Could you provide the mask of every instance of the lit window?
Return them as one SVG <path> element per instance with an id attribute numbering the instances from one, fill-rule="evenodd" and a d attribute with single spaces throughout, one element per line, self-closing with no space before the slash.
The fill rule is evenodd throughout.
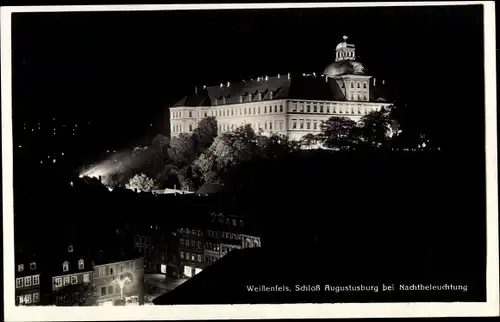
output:
<path id="1" fill-rule="evenodd" d="M 30 262 L 30 268 L 31 270 L 35 270 L 36 268 L 36 262 L 32 262 L 31 264 Z"/>
<path id="2" fill-rule="evenodd" d="M 197 256 L 198 258 L 198 262 L 202 262 L 202 257 L 199 253 Z"/>
<path id="3" fill-rule="evenodd" d="M 31 278 L 33 278 L 33 285 L 39 285 L 39 275 L 35 275 Z"/>
<path id="4" fill-rule="evenodd" d="M 38 293 L 33 293 L 33 302 L 36 303 L 40 301 L 40 293 L 36 292 Z"/>
<path id="5" fill-rule="evenodd" d="M 23 264 L 19 264 L 18 267 L 18 272 L 20 272 L 24 271 L 24 265 Z"/>
<path id="6" fill-rule="evenodd" d="M 84 269 L 84 260 L 82 259 L 81 258 L 78 262 L 78 268 L 80 269 Z"/>
<path id="7" fill-rule="evenodd" d="M 22 278 L 16 278 L 16 288 L 20 288 L 23 287 L 24 283 L 24 279 Z"/>
<path id="8" fill-rule="evenodd" d="M 63 285 L 66 286 L 70 284 L 70 278 L 68 277 L 64 277 L 63 280 Z"/>
<path id="9" fill-rule="evenodd" d="M 31 281 L 32 283 L 31 276 L 26 276 L 24 282 L 26 287 L 31 286 Z"/>
<path id="10" fill-rule="evenodd" d="M 101 266 L 103 267 L 99 267 L 99 276 L 105 276 L 105 267 Z"/>
<path id="11" fill-rule="evenodd" d="M 199 240 L 197 243 L 197 248 L 201 248 L 201 243 Z"/>
<path id="12" fill-rule="evenodd" d="M 77 284 L 77 276 L 71 276 L 71 284 L 73 285 Z"/>
<path id="13" fill-rule="evenodd" d="M 62 280 L 62 278 L 56 278 L 55 281 L 55 287 L 61 287 L 63 285 Z"/>
<path id="14" fill-rule="evenodd" d="M 195 258 L 195 254 L 191 254 L 191 260 L 193 261 L 197 260 Z"/>
<path id="15" fill-rule="evenodd" d="M 180 258 L 183 259 L 184 259 L 184 252 L 180 252 Z"/>
<path id="16" fill-rule="evenodd" d="M 17 296 L 18 304 L 21 305 L 24 303 L 24 297 L 22 294 L 21 296 Z"/>
<path id="17" fill-rule="evenodd" d="M 109 271 L 109 275 L 114 275 L 115 273 L 115 266 L 113 265 L 114 266 L 110 266 L 108 267 Z"/>
<path id="18" fill-rule="evenodd" d="M 166 274 L 167 273 L 166 266 L 165 264 L 161 264 L 161 272 L 162 274 Z"/>
<path id="19" fill-rule="evenodd" d="M 192 248 L 196 247 L 196 243 L 193 239 L 191 242 L 191 247 L 194 247 Z"/>
<path id="20" fill-rule="evenodd" d="M 69 269 L 69 264 L 66 260 L 63 264 L 63 272 L 67 272 Z"/>
<path id="21" fill-rule="evenodd" d="M 68 247 L 68 252 L 73 252 L 73 247 L 74 246 L 70 245 Z"/>
<path id="22" fill-rule="evenodd" d="M 26 304 L 30 304 L 32 300 L 32 295 L 30 294 L 26 294 L 24 300 Z"/>
<path id="23" fill-rule="evenodd" d="M 83 277 L 83 282 L 85 283 L 89 283 L 90 281 L 90 275 L 88 274 L 84 274 Z"/>

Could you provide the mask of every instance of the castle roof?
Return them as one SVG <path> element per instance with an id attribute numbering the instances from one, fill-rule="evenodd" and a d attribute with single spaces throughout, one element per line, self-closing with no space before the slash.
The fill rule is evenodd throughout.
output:
<path id="1" fill-rule="evenodd" d="M 232 84 L 223 84 L 216 86 L 204 87 L 204 88 L 184 97 L 171 107 L 181 107 L 216 106 L 269 100 L 292 99 L 296 99 L 334 101 L 345 101 L 347 100 L 341 88 L 343 79 L 335 79 L 331 77 L 326 78 L 324 75 L 304 74 L 298 75 L 279 75 L 271 77 L 264 77 Z M 370 101 L 374 101 L 384 96 L 385 92 L 378 86 L 374 86 L 370 83 Z"/>

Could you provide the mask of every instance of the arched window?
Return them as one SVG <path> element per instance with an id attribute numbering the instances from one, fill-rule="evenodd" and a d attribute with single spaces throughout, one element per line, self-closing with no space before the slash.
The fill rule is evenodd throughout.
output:
<path id="1" fill-rule="evenodd" d="M 363 87 L 364 88 L 366 89 L 367 88 L 367 84 L 368 83 L 364 82 Z"/>
<path id="2" fill-rule="evenodd" d="M 351 82 L 351 88 L 354 88 L 354 84 L 355 83 Z"/>
<path id="3" fill-rule="evenodd" d="M 360 88 L 360 83 L 358 81 L 357 86 L 357 88 Z"/>

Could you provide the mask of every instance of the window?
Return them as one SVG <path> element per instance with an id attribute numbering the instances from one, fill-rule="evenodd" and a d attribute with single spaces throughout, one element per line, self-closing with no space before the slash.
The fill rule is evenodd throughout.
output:
<path id="1" fill-rule="evenodd" d="M 292 129 L 296 129 L 297 127 L 297 120 L 292 120 Z"/>
<path id="2" fill-rule="evenodd" d="M 77 284 L 78 281 L 77 276 L 71 276 L 71 284 L 73 285 Z"/>
<path id="3" fill-rule="evenodd" d="M 367 98 L 365 94 L 363 97 L 363 101 L 364 99 L 366 102 Z"/>
<path id="4" fill-rule="evenodd" d="M 83 281 L 84 283 L 88 283 L 90 282 L 90 278 L 89 274 L 84 274 L 83 277 Z"/>
<path id="5" fill-rule="evenodd" d="M 185 258 L 186 260 L 190 260 L 190 253 L 188 252 L 185 253 Z"/>
<path id="6" fill-rule="evenodd" d="M 24 283 L 24 279 L 22 278 L 16 278 L 16 288 L 20 288 L 23 287 Z"/>
<path id="7" fill-rule="evenodd" d="M 198 262 L 202 262 L 202 257 L 199 253 L 197 256 Z"/>
<path id="8" fill-rule="evenodd" d="M 30 294 L 26 294 L 24 300 L 24 301 L 26 304 L 30 304 L 32 300 L 32 295 Z"/>
<path id="9" fill-rule="evenodd" d="M 40 293 L 36 292 L 38 293 L 34 293 L 32 294 L 33 296 L 33 303 L 36 303 L 40 301 Z"/>
<path id="10" fill-rule="evenodd" d="M 311 110 L 311 106 L 309 105 L 307 105 L 307 111 L 309 114 Z"/>
<path id="11" fill-rule="evenodd" d="M 63 272 L 67 272 L 69 269 L 69 264 L 66 260 L 63 264 Z"/>
<path id="12" fill-rule="evenodd" d="M 316 114 L 317 110 L 317 105 L 314 105 L 313 108 L 313 112 L 315 112 Z"/>
<path id="13" fill-rule="evenodd" d="M 114 275 L 115 273 L 115 266 L 113 265 L 114 266 L 110 266 L 108 267 L 109 273 L 109 275 Z"/>
<path id="14" fill-rule="evenodd" d="M 183 246 L 184 246 L 184 239 L 182 238 L 180 238 L 180 245 Z"/>
<path id="15" fill-rule="evenodd" d="M 99 276 L 105 276 L 105 267 L 103 266 L 101 267 L 99 267 Z"/>
<path id="16" fill-rule="evenodd" d="M 73 247 L 74 246 L 70 245 L 68 247 L 68 252 L 73 252 Z"/>
<path id="17" fill-rule="evenodd" d="M 280 105 L 279 111 L 280 113 L 283 112 L 283 105 Z"/>
<path id="18" fill-rule="evenodd" d="M 194 261 L 195 261 L 195 255 L 193 252 L 191 255 L 191 260 Z"/>
<path id="19" fill-rule="evenodd" d="M 108 291 L 107 289 L 108 294 L 113 294 L 114 290 L 114 288 L 111 284 L 111 286 L 108 286 Z"/>
<path id="20" fill-rule="evenodd" d="M 226 218 L 226 224 L 229 225 L 230 223 L 229 217 L 227 220 Z"/>
<path id="21" fill-rule="evenodd" d="M 274 112 L 277 113 L 277 105 L 275 105 L 274 108 Z"/>
<path id="22" fill-rule="evenodd" d="M 31 276 L 28 276 L 24 278 L 24 283 L 26 287 L 31 286 L 31 281 L 32 283 Z"/>
<path id="23" fill-rule="evenodd" d="M 61 287 L 63 285 L 62 282 L 62 278 L 55 278 L 55 287 Z"/>
<path id="24" fill-rule="evenodd" d="M 125 266 L 124 265 L 120 265 L 120 273 L 123 273 L 125 268 Z"/>
<path id="25" fill-rule="evenodd" d="M 18 272 L 20 272 L 24 271 L 24 264 L 19 264 L 18 267 Z"/>
<path id="26" fill-rule="evenodd" d="M 78 268 L 80 269 L 84 269 L 84 260 L 82 259 L 81 258 L 78 262 Z"/>
<path id="27" fill-rule="evenodd" d="M 63 285 L 66 286 L 70 284 L 70 278 L 68 277 L 64 277 L 63 280 Z"/>
<path id="28" fill-rule="evenodd" d="M 24 303 L 24 296 L 17 296 L 18 304 L 20 305 Z"/>
<path id="29" fill-rule="evenodd" d="M 189 124 L 189 130 L 191 133 L 192 129 L 192 124 Z"/>
<path id="30" fill-rule="evenodd" d="M 317 122 L 314 122 L 313 125 L 313 129 L 315 129 L 316 131 L 317 127 Z"/>
<path id="31" fill-rule="evenodd" d="M 358 81 L 357 86 L 357 88 L 360 88 L 360 83 Z"/>
<path id="32" fill-rule="evenodd" d="M 35 275 L 31 278 L 33 278 L 33 285 L 39 285 L 40 283 L 39 279 L 39 275 Z"/>
<path id="33" fill-rule="evenodd" d="M 234 219 L 232 221 L 233 226 L 236 226 L 237 225 L 237 221 L 238 220 Z"/>
<path id="34" fill-rule="evenodd" d="M 196 247 L 196 243 L 193 239 L 191 242 L 191 247 L 194 248 Z"/>
<path id="35" fill-rule="evenodd" d="M 355 83 L 351 82 L 351 88 L 354 88 L 354 84 Z"/>
<path id="36" fill-rule="evenodd" d="M 308 119 L 306 123 L 306 128 L 309 129 L 311 128 L 311 123 Z"/>
<path id="37" fill-rule="evenodd" d="M 36 268 L 36 262 L 32 262 L 31 264 L 30 262 L 30 268 L 31 270 L 35 270 Z"/>
<path id="38" fill-rule="evenodd" d="M 184 259 L 184 252 L 180 252 L 180 258 L 183 259 Z"/>
<path id="39" fill-rule="evenodd" d="M 192 111 L 189 111 L 189 117 L 192 117 Z"/>
<path id="40" fill-rule="evenodd" d="M 300 120 L 300 129 L 303 129 L 304 127 L 304 120 Z"/>
<path id="41" fill-rule="evenodd" d="M 197 248 L 201 248 L 201 243 L 199 240 L 197 243 Z"/>
<path id="42" fill-rule="evenodd" d="M 106 294 L 106 289 L 107 291 L 106 287 L 101 287 L 101 296 L 105 296 Z"/>
<path id="43" fill-rule="evenodd" d="M 272 122 L 269 122 L 269 129 L 272 130 L 273 129 Z"/>

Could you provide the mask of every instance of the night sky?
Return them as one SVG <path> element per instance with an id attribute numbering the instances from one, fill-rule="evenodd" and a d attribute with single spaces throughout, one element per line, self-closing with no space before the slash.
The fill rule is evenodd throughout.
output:
<path id="1" fill-rule="evenodd" d="M 77 158 L 96 158 L 107 149 L 118 149 L 149 140 L 157 133 L 168 134 L 168 106 L 193 91 L 196 85 L 212 85 L 245 78 L 294 72 L 322 72 L 325 66 L 334 60 L 334 49 L 345 33 L 356 46 L 357 54 L 371 74 L 398 90 L 399 102 L 408 104 L 415 114 L 415 121 L 437 133 L 450 145 L 459 144 L 484 150 L 484 122 L 483 29 L 482 6 L 318 9 L 198 11 L 46 13 L 13 14 L 13 89 L 14 145 L 36 143 L 36 149 L 22 151 L 37 159 L 43 145 L 55 153 L 63 150 Z M 39 121 L 47 131 L 48 139 L 34 138 L 30 131 Z M 68 128 L 78 124 L 77 134 L 73 136 Z M 57 136 L 52 134 L 52 127 L 58 126 Z M 63 124 L 68 127 L 65 131 L 59 129 Z"/>

